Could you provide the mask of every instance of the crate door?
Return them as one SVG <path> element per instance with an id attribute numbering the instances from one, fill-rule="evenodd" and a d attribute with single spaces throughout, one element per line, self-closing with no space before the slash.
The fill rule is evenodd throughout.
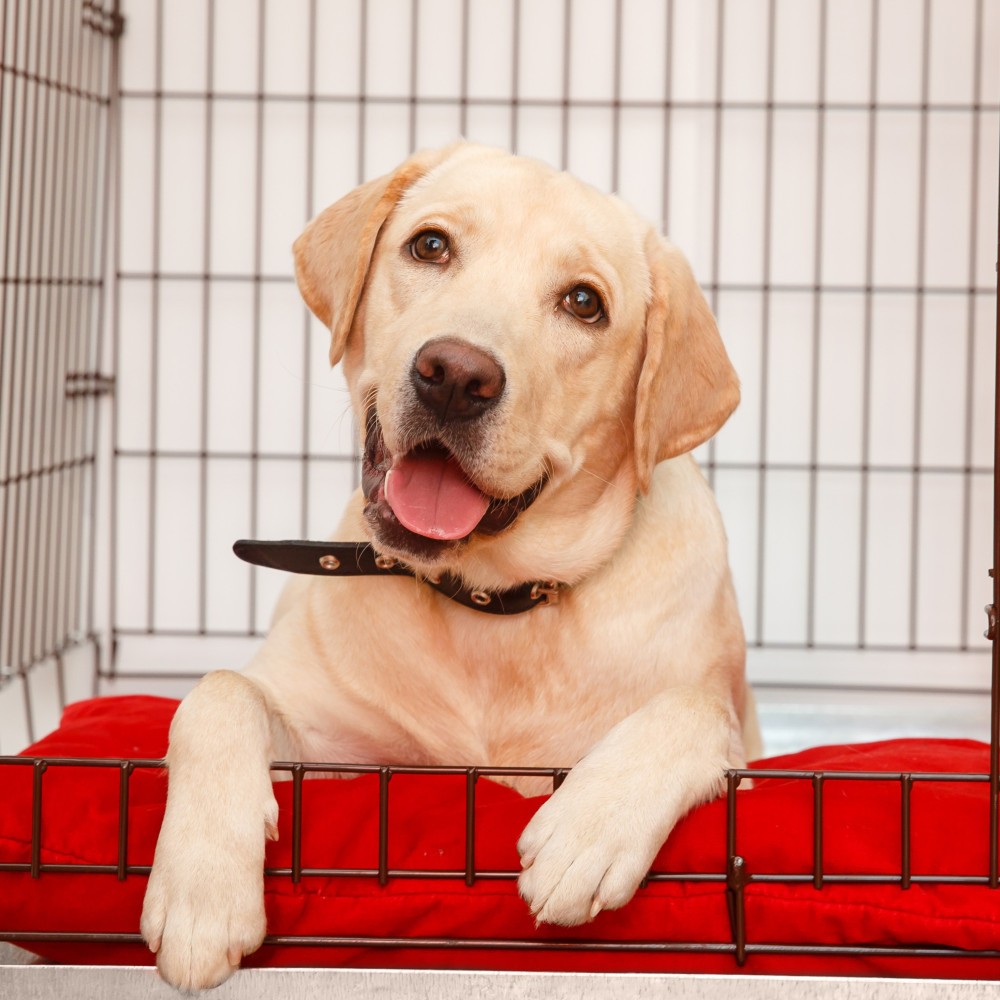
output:
<path id="1" fill-rule="evenodd" d="M 107 220 L 109 122 L 112 118 L 118 21 L 113 5 L 77 0 L 10 0 L 0 11 L 0 390 L 0 753 L 16 750 L 54 724 L 67 697 L 67 675 L 72 672 L 71 697 L 92 688 L 96 653 L 94 597 L 96 466 L 100 400 L 114 384 L 101 357 Z"/>

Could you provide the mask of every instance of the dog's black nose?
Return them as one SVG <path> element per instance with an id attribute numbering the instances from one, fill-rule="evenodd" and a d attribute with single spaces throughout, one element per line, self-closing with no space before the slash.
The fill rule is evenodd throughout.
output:
<path id="1" fill-rule="evenodd" d="M 502 367 L 492 356 L 476 346 L 455 338 L 446 337 L 433 340 L 424 345 L 415 356 L 411 372 L 411 381 L 422 404 L 436 416 L 442 424 L 452 420 L 465 420 L 481 416 L 497 402 L 505 387 L 505 374 Z"/>

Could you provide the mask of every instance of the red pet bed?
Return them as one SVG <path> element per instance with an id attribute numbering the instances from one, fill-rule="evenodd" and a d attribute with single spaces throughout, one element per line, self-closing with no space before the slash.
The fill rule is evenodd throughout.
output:
<path id="1" fill-rule="evenodd" d="M 904 740 L 857 746 L 826 747 L 757 763 L 755 769 L 827 771 L 825 779 L 764 777 L 736 795 L 736 850 L 750 879 L 743 891 L 746 958 L 743 973 L 866 974 L 969 978 L 1000 978 L 1000 959 L 989 953 L 1000 943 L 1000 892 L 988 888 L 989 785 L 983 780 L 955 780 L 949 774 L 981 775 L 988 771 L 988 746 L 972 741 Z M 266 880 L 267 925 L 272 939 L 244 964 L 738 973 L 727 893 L 727 804 L 724 798 L 697 809 L 680 824 L 655 861 L 654 872 L 708 875 L 712 879 L 650 880 L 629 905 L 578 928 L 536 927 L 511 878 L 495 874 L 517 871 L 516 838 L 539 804 L 483 777 L 476 786 L 475 868 L 487 878 L 437 877 L 426 873 L 466 871 L 466 780 L 463 775 L 400 775 L 390 780 L 387 866 L 390 872 L 422 871 L 423 877 L 390 876 L 385 887 L 373 875 L 270 875 Z M 127 834 L 121 834 L 121 767 L 49 765 L 43 768 L 9 759 L 0 762 L 0 939 L 11 939 L 51 960 L 95 964 L 149 964 L 153 957 L 136 938 L 146 877 L 121 870 L 150 865 L 165 802 L 166 778 L 162 769 L 137 766 L 127 784 Z M 302 784 L 301 866 L 305 869 L 379 869 L 379 774 L 342 781 L 305 780 Z M 158 759 L 166 750 L 168 725 L 178 702 L 151 696 L 95 699 L 68 707 L 59 729 L 27 750 L 25 757 Z M 268 846 L 268 867 L 292 868 L 292 782 L 279 782 L 275 790 L 281 810 L 280 840 Z M 25 935 L 106 934 L 107 940 L 27 942 Z M 881 780 L 841 780 L 832 773 L 894 771 Z M 879 949 L 868 956 L 843 954 L 842 946 Z M 822 815 L 817 838 L 816 785 L 822 784 Z M 40 825 L 40 850 L 32 857 L 32 823 Z M 903 815 L 908 809 L 911 829 L 908 850 L 904 848 Z M 41 786 L 41 811 L 33 819 L 34 786 Z M 930 957 L 909 954 L 916 947 L 944 952 Z M 323 945 L 287 940 L 301 936 L 323 938 Z M 580 942 L 599 942 L 599 950 L 578 950 Z M 820 852 L 822 879 L 816 880 L 816 847 Z M 972 954 L 951 958 L 949 948 Z"/>

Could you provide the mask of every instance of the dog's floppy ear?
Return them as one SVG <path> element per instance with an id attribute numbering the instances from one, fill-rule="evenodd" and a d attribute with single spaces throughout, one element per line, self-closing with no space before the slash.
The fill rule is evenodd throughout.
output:
<path id="1" fill-rule="evenodd" d="M 406 189 L 449 156 L 455 146 L 441 150 L 425 151 L 414 154 L 393 172 L 361 185 L 324 210 L 310 222 L 293 245 L 296 277 L 300 292 L 308 306 L 332 334 L 330 353 L 331 364 L 336 364 L 342 356 L 380 229 Z"/>
<path id="2" fill-rule="evenodd" d="M 719 429 L 740 401 L 739 382 L 722 343 L 713 315 L 682 254 L 652 229 L 646 239 L 646 252 L 651 274 L 652 292 L 646 318 L 645 355 L 638 382 L 635 421 L 635 455 L 639 485 L 643 492 L 648 491 L 655 464 L 690 450 L 707 440 Z"/>

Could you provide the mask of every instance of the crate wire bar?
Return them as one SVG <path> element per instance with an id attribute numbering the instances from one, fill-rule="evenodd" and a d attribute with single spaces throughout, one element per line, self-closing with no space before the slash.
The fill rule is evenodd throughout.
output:
<path id="1" fill-rule="evenodd" d="M 267 935 L 264 945 L 296 945 L 323 948 L 341 947 L 649 952 L 731 953 L 740 967 L 752 954 L 783 954 L 1000 958 L 1000 950 L 966 950 L 927 946 L 907 947 L 789 944 L 748 941 L 743 892 L 751 882 L 791 884 L 810 882 L 819 890 L 825 884 L 897 884 L 905 889 L 916 884 L 963 884 L 996 888 L 994 870 L 989 876 L 912 874 L 909 863 L 911 838 L 910 790 L 918 782 L 967 782 L 995 784 L 995 775 L 979 773 L 854 771 L 816 771 L 785 769 L 732 769 L 727 772 L 726 871 L 711 872 L 649 872 L 646 882 L 725 883 L 733 937 L 731 942 L 608 941 L 581 939 L 489 939 L 469 937 Z M 267 876 L 287 877 L 295 884 L 308 877 L 374 878 L 384 887 L 392 879 L 462 880 L 471 887 L 478 880 L 516 880 L 520 870 L 480 870 L 475 863 L 475 785 L 480 777 L 531 776 L 551 779 L 556 788 L 567 771 L 560 768 L 464 767 L 431 767 L 274 762 L 272 771 L 289 773 L 294 781 L 291 867 L 264 869 Z M 29 872 L 33 878 L 59 873 L 82 872 L 125 877 L 149 875 L 150 865 L 130 865 L 127 858 L 129 781 L 135 769 L 164 767 L 159 759 L 0 757 L 0 766 L 31 767 L 33 775 L 31 860 L 24 863 L 0 863 L 0 872 Z M 116 864 L 41 863 L 43 777 L 51 767 L 113 768 L 119 771 L 119 810 L 118 855 Z M 466 779 L 466 865 L 461 869 L 389 868 L 388 863 L 390 778 L 401 775 L 463 775 Z M 379 776 L 378 868 L 302 867 L 300 849 L 302 818 L 301 783 L 306 774 L 351 775 L 374 774 Z M 892 782 L 901 785 L 901 867 L 898 874 L 862 872 L 823 872 L 823 786 L 836 781 Z M 812 873 L 750 872 L 738 850 L 738 785 L 747 778 L 808 781 L 813 787 L 815 817 Z M 75 932 L 11 932 L 0 929 L 0 941 L 140 943 L 139 933 Z M 991 845 L 991 859 L 996 859 L 995 840 Z"/>
<path id="2" fill-rule="evenodd" d="M 927 946 L 907 947 L 789 944 L 748 941 L 743 892 L 750 882 L 796 884 L 811 881 L 817 890 L 825 884 L 898 884 L 905 889 L 915 884 L 965 884 L 996 888 L 995 876 L 915 875 L 910 871 L 910 791 L 917 782 L 970 782 L 995 784 L 995 774 L 943 772 L 815 771 L 784 769 L 732 769 L 727 772 L 726 871 L 714 872 L 649 872 L 646 882 L 725 883 L 733 940 L 729 942 L 606 941 L 582 939 L 555 940 L 365 936 L 267 935 L 264 945 L 296 945 L 323 948 L 344 947 L 649 952 L 731 953 L 739 967 L 752 954 L 783 954 L 1000 958 L 1000 950 L 967 950 Z M 265 875 L 287 877 L 295 884 L 308 877 L 376 878 L 383 887 L 392 879 L 462 880 L 470 886 L 477 880 L 516 880 L 519 870 L 480 870 L 475 865 L 475 785 L 480 777 L 528 776 L 550 778 L 556 788 L 567 771 L 555 768 L 426 767 L 275 762 L 272 771 L 289 772 L 296 787 L 293 797 L 292 867 L 265 869 Z M 0 864 L 0 872 L 29 872 L 33 878 L 59 873 L 80 872 L 126 877 L 149 875 L 150 866 L 127 863 L 129 781 L 135 769 L 163 767 L 161 759 L 56 758 L 1 757 L 0 766 L 31 767 L 33 774 L 31 861 Z M 119 771 L 119 819 L 117 863 L 105 864 L 41 863 L 43 776 L 50 767 L 114 768 Z M 378 868 L 302 867 L 300 853 L 301 783 L 306 773 L 347 775 L 374 774 L 379 776 Z M 466 779 L 466 866 L 460 870 L 389 868 L 388 863 L 390 778 L 394 775 L 464 775 Z M 901 867 L 898 874 L 862 872 L 825 874 L 823 864 L 823 786 L 830 781 L 895 782 L 901 786 Z M 812 873 L 793 874 L 749 871 L 738 851 L 738 785 L 745 778 L 805 781 L 813 786 L 815 818 Z M 139 933 L 77 932 L 13 932 L 0 930 L 1 941 L 140 943 Z"/>

